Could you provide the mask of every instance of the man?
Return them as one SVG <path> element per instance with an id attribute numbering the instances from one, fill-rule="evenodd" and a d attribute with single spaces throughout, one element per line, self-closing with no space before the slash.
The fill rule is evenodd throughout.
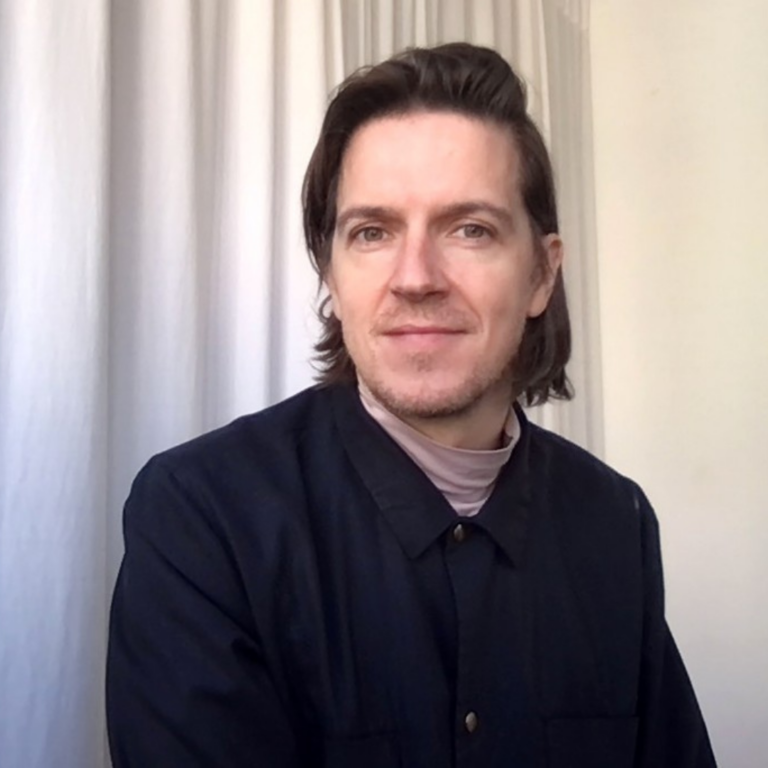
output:
<path id="1" fill-rule="evenodd" d="M 134 483 L 125 511 L 126 554 L 115 591 L 111 620 L 107 702 L 114 767 L 392 767 L 705 768 L 715 764 L 696 700 L 665 621 L 658 534 L 654 515 L 640 488 L 568 442 L 528 423 L 518 404 L 571 396 L 565 370 L 570 344 L 552 170 L 540 134 L 527 115 L 524 87 L 501 57 L 486 49 L 456 43 L 428 50 L 411 50 L 348 78 L 331 103 L 304 182 L 304 222 L 309 251 L 329 295 L 319 349 L 322 385 L 152 459 Z"/>

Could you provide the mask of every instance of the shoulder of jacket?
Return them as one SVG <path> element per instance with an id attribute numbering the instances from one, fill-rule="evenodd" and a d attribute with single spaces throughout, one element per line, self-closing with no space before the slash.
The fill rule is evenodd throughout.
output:
<path id="1" fill-rule="evenodd" d="M 318 400 L 323 398 L 322 391 L 312 387 L 260 411 L 238 417 L 230 423 L 207 432 L 157 454 L 151 459 L 173 470 L 228 463 L 245 454 L 252 458 L 253 453 L 272 455 L 285 450 L 289 445 L 297 440 L 313 419 L 313 414 L 322 410 L 317 408 Z"/>
<path id="2" fill-rule="evenodd" d="M 582 447 L 561 436 L 534 424 L 529 424 L 530 433 L 531 465 L 535 473 L 538 468 L 545 468 L 550 482 L 568 486 L 577 486 L 580 490 L 580 495 L 608 495 L 617 497 L 629 503 L 635 512 L 639 512 L 649 504 L 642 490 L 636 482 L 618 471 Z"/>

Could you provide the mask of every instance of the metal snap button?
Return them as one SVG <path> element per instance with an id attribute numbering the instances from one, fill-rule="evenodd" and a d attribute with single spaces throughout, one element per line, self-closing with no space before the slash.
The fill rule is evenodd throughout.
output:
<path id="1" fill-rule="evenodd" d="M 467 535 L 467 531 L 465 527 L 461 524 L 457 524 L 452 531 L 452 536 L 454 540 L 458 543 L 462 542 L 466 539 Z"/>

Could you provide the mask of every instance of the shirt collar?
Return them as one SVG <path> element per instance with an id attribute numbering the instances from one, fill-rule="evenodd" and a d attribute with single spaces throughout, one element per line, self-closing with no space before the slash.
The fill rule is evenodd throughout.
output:
<path id="1" fill-rule="evenodd" d="M 477 516 L 467 519 L 459 518 L 440 492 L 419 468 L 366 411 L 352 385 L 334 386 L 333 401 L 336 422 L 349 458 L 408 556 L 415 559 L 451 527 L 461 520 L 466 524 L 479 526 L 490 535 L 514 564 L 519 565 L 522 561 L 526 528 L 530 505 L 528 462 L 530 431 L 526 418 L 518 405 L 514 405 L 520 426 L 520 437 L 511 458 L 502 468 L 493 491 Z"/>
<path id="2" fill-rule="evenodd" d="M 502 467 L 509 459 L 519 436 L 519 423 L 514 409 L 510 407 L 504 428 L 505 441 L 501 447 L 488 450 L 471 450 L 444 445 L 436 442 L 412 427 L 386 408 L 363 383 L 359 381 L 359 393 L 365 409 L 398 445 L 406 452 L 444 496 L 455 511 L 462 516 L 472 516 L 477 513 L 489 497 Z"/>

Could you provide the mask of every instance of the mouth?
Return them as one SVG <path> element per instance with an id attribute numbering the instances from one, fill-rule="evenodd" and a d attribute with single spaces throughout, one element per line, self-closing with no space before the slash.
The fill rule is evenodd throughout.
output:
<path id="1" fill-rule="evenodd" d="M 382 334 L 390 337 L 408 336 L 441 336 L 460 335 L 466 332 L 462 329 L 439 326 L 402 325 L 395 328 L 389 329 Z"/>
<path id="2" fill-rule="evenodd" d="M 452 327 L 436 325 L 412 325 L 408 324 L 389 329 L 382 333 L 383 339 L 396 350 L 411 353 L 431 353 L 449 349 L 460 339 L 467 334 L 465 330 Z"/>

